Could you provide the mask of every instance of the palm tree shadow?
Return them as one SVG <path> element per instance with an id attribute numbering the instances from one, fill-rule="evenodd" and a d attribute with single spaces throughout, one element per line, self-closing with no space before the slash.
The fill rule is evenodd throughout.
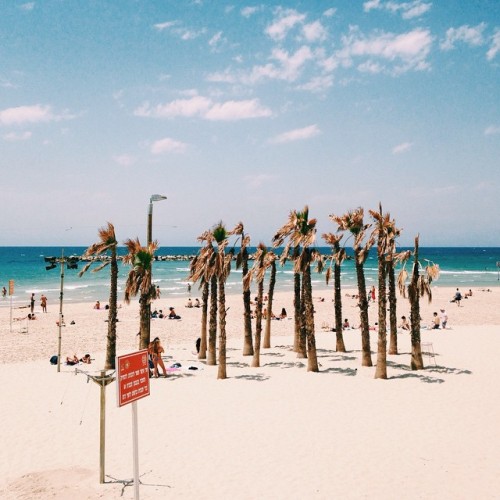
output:
<path id="1" fill-rule="evenodd" d="M 261 382 L 265 381 L 270 379 L 270 377 L 266 375 L 262 374 L 256 374 L 252 375 L 242 375 L 236 376 L 233 378 L 237 379 L 254 381 Z"/>
<path id="2" fill-rule="evenodd" d="M 268 367 L 275 367 L 284 369 L 295 368 L 302 368 L 306 366 L 304 363 L 300 362 L 273 362 L 271 363 L 266 363 L 265 366 Z"/>
<path id="3" fill-rule="evenodd" d="M 281 353 L 271 352 L 263 352 L 262 351 L 261 356 L 267 356 L 280 357 L 284 357 L 285 355 Z"/>
<path id="4" fill-rule="evenodd" d="M 334 368 L 329 368 L 324 370 L 320 370 L 319 374 L 320 373 L 330 373 L 342 375 L 347 376 L 356 376 L 357 374 L 357 369 L 349 368 L 338 368 L 332 367 Z"/>
<path id="5" fill-rule="evenodd" d="M 426 367 L 426 371 L 434 373 L 447 374 L 453 374 L 460 375 L 464 374 L 468 375 L 472 375 L 473 372 L 469 370 L 465 369 L 451 368 L 438 365 L 434 366 L 430 366 Z"/>
<path id="6" fill-rule="evenodd" d="M 431 376 L 425 376 L 418 373 L 413 372 L 411 373 L 407 373 L 399 375 L 389 377 L 387 378 L 391 380 L 395 379 L 416 378 L 421 380 L 422 382 L 427 383 L 436 383 L 440 384 L 445 382 L 445 380 L 444 379 L 429 377 Z"/>

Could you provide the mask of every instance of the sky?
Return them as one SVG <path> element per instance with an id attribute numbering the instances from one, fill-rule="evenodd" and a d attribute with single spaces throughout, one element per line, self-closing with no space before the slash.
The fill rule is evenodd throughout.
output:
<path id="1" fill-rule="evenodd" d="M 64 0 L 0 1 L 0 245 L 89 245 L 96 241 L 98 228 L 112 221 L 119 241 L 137 237 L 145 244 L 148 206 L 153 193 L 168 197 L 153 204 L 153 237 L 162 246 L 197 245 L 196 237 L 222 220 L 229 230 L 241 221 L 254 246 L 261 242 L 270 245 L 274 233 L 287 221 L 290 211 L 309 206 L 310 217 L 318 220 L 317 245 L 322 246 L 321 234 L 337 230 L 329 215 L 340 215 L 357 208 L 388 211 L 402 230 L 400 245 L 410 245 L 419 233 L 421 246 L 500 246 L 500 2 L 496 0 L 382 0 L 227 2 L 223 0 L 87 0 L 81 3 Z"/>

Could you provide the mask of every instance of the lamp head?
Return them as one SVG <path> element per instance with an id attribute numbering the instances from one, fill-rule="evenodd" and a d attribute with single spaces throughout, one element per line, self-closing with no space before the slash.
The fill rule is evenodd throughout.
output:
<path id="1" fill-rule="evenodd" d="M 152 196 L 151 194 L 150 201 L 151 203 L 156 201 L 160 201 L 166 199 L 167 199 L 167 197 L 159 194 L 153 194 Z"/>

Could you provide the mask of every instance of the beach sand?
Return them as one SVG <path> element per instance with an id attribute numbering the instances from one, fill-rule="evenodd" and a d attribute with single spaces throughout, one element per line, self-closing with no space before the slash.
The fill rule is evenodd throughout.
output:
<path id="1" fill-rule="evenodd" d="M 335 333 L 323 331 L 322 325 L 334 326 L 331 296 L 315 300 L 316 342 L 321 372 L 307 373 L 305 363 L 292 352 L 293 319 L 272 322 L 272 349 L 261 350 L 261 368 L 250 368 L 251 358 L 242 356 L 242 296 L 228 296 L 228 380 L 217 380 L 217 368 L 196 360 L 194 344 L 199 335 L 201 310 L 184 308 L 184 299 L 163 298 L 154 306 L 165 311 L 172 305 L 182 317 L 180 321 L 152 320 L 152 337 L 159 336 L 166 349 L 166 366 L 179 362 L 183 367 L 166 378 L 151 379 L 151 396 L 138 401 L 140 498 L 223 499 L 322 499 L 341 498 L 428 499 L 500 498 L 500 392 L 497 387 L 498 369 L 492 359 L 500 350 L 499 287 L 487 293 L 475 288 L 473 297 L 462 301 L 462 308 L 450 302 L 454 288 L 433 288 L 433 303 L 421 302 L 423 325 L 431 322 L 432 312 L 447 307 L 449 330 L 422 330 L 422 342 L 432 342 L 435 357 L 424 356 L 425 371 L 410 371 L 410 340 L 407 332 L 398 334 L 399 356 L 388 356 L 388 380 L 374 380 L 374 368 L 360 367 L 360 330 L 344 331 L 347 353 L 335 353 Z M 116 382 L 106 388 L 106 483 L 99 485 L 99 387 L 82 372 L 97 375 L 104 364 L 107 311 L 95 311 L 89 303 L 63 305 L 66 325 L 62 330 L 62 356 L 89 352 L 95 360 L 90 365 L 61 366 L 61 374 L 48 361 L 57 350 L 58 307 L 53 304 L 35 322 L 14 322 L 10 333 L 8 305 L 5 301 L 0 309 L 0 382 L 2 386 L 0 469 L 0 498 L 13 499 L 49 498 L 62 499 L 133 498 L 132 425 L 131 406 L 116 407 Z M 139 321 L 137 302 L 119 309 L 118 354 L 137 350 Z M 359 322 L 355 300 L 344 296 L 343 314 L 353 325 Z M 274 312 L 284 307 L 292 314 L 292 293 L 276 294 Z M 398 299 L 398 316 L 410 314 L 407 300 Z M 372 360 L 376 363 L 377 332 L 372 332 Z M 370 308 L 370 324 L 376 323 L 376 306 Z M 14 317 L 25 316 L 27 310 L 14 310 Z"/>

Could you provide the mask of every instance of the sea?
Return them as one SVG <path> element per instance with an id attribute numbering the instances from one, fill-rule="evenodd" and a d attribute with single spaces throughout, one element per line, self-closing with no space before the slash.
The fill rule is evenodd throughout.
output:
<path id="1" fill-rule="evenodd" d="M 77 275 L 85 263 L 78 262 L 78 269 L 69 269 L 65 266 L 62 281 L 60 263 L 52 269 L 47 269 L 46 257 L 82 256 L 87 247 L 0 247 L 0 290 L 4 285 L 9 292 L 9 282 L 13 284 L 13 294 L 4 298 L 0 297 L 0 307 L 6 306 L 12 302 L 14 306 L 28 305 L 32 292 L 38 301 L 42 293 L 46 295 L 50 303 L 54 304 L 60 297 L 62 282 L 64 302 L 92 302 L 98 300 L 105 304 L 109 297 L 109 266 L 96 273 L 90 271 L 98 264 L 95 264 L 81 277 Z M 422 266 L 430 262 L 440 265 L 440 278 L 432 283 L 438 287 L 459 287 L 463 292 L 469 289 L 485 289 L 500 286 L 500 247 L 420 247 L 419 253 Z M 153 280 L 160 288 L 163 299 L 170 297 L 187 297 L 190 292 L 193 297 L 201 295 L 197 284 L 191 284 L 191 292 L 188 291 L 189 260 L 154 261 Z M 283 267 L 278 265 L 276 290 L 281 291 L 293 290 L 293 270 L 290 262 Z M 326 284 L 324 272 L 320 274 L 312 272 L 313 292 L 316 296 L 333 296 L 333 282 Z M 376 252 L 372 250 L 365 264 L 366 284 L 368 288 L 377 283 L 377 261 Z M 198 253 L 199 247 L 160 247 L 157 256 L 192 256 Z M 342 267 L 342 286 L 346 288 L 357 288 L 354 262 L 347 260 Z M 226 294 L 242 293 L 241 270 L 233 267 L 227 281 Z M 125 284 L 130 267 L 119 262 L 118 297 L 123 300 Z M 330 248 L 319 248 L 324 255 L 331 255 Z M 118 254 L 126 254 L 125 248 L 120 248 Z M 257 287 L 252 284 L 252 294 Z"/>

